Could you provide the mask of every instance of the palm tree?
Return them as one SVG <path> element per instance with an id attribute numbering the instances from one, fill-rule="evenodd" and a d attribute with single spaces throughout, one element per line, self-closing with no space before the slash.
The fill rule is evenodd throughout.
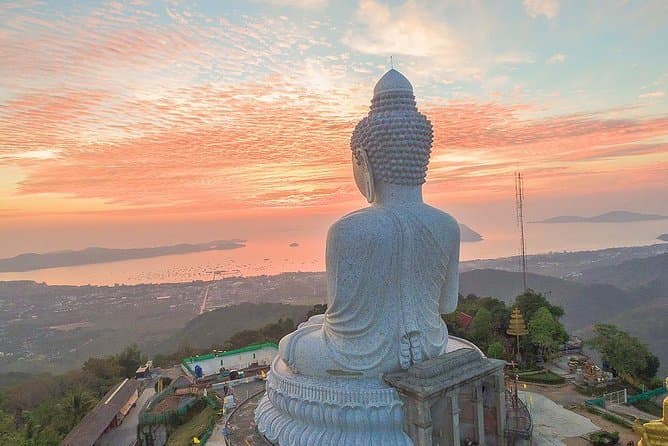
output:
<path id="1" fill-rule="evenodd" d="M 64 409 L 69 417 L 72 427 L 78 423 L 95 405 L 95 400 L 89 392 L 80 389 L 72 392 L 65 398 L 64 405 Z"/>

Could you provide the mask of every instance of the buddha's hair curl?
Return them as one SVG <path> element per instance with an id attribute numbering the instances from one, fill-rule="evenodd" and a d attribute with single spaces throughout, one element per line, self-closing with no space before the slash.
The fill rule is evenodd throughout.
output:
<path id="1" fill-rule="evenodd" d="M 359 150 L 365 150 L 375 179 L 387 183 L 411 186 L 424 184 L 433 140 L 433 130 L 430 121 L 422 114 L 417 111 L 415 99 L 411 92 L 393 91 L 377 95 L 373 99 L 369 114 L 358 123 L 351 137 L 350 146 L 357 161 L 359 162 Z"/>

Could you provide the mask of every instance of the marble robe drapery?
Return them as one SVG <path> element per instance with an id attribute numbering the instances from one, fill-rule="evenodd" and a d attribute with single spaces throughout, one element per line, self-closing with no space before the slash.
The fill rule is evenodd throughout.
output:
<path id="1" fill-rule="evenodd" d="M 384 372 L 408 367 L 412 364 L 444 353 L 447 345 L 447 328 L 440 317 L 439 304 L 449 274 L 448 266 L 458 261 L 459 243 L 458 233 L 449 240 L 441 234 L 455 232 L 442 227 L 444 214 L 422 204 L 414 213 L 409 205 L 397 210 L 381 206 L 375 206 L 348 215 L 335 224 L 328 237 L 326 258 L 328 277 L 328 310 L 322 321 L 322 335 L 331 357 L 343 370 Z M 438 224 L 441 228 L 431 228 L 432 224 Z M 437 218 L 427 218 L 437 212 Z M 449 242 L 457 246 L 442 246 Z M 441 231 L 440 237 L 434 231 Z M 451 273 L 458 274 L 457 268 Z M 456 300 L 456 295 L 448 297 Z"/>

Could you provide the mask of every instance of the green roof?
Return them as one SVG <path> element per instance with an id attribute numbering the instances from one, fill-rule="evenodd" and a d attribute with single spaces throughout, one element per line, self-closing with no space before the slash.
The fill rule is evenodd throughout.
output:
<path id="1" fill-rule="evenodd" d="M 189 363 L 198 362 L 211 359 L 234 355 L 247 352 L 259 350 L 268 347 L 278 349 L 278 345 L 272 342 L 268 342 L 264 343 L 251 345 L 235 350 L 211 353 L 207 354 L 184 358 L 181 362 L 190 370 Z"/>

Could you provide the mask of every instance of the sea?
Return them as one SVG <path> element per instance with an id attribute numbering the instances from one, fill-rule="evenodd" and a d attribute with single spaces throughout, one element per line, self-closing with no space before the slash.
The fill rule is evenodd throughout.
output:
<path id="1" fill-rule="evenodd" d="M 43 269 L 24 272 L 0 273 L 0 281 L 19 280 L 29 280 L 55 285 L 102 285 L 185 282 L 243 276 L 273 275 L 285 272 L 315 272 L 325 270 L 325 238 L 293 239 L 257 240 L 248 240 L 245 247 L 231 250 L 209 251 L 105 263 Z M 611 247 L 640 246 L 662 243 L 655 237 L 668 231 L 668 220 L 625 223 L 572 223 L 552 224 L 526 223 L 526 246 L 528 254 L 602 249 Z M 518 255 L 520 246 L 519 232 L 515 226 L 505 227 L 493 221 L 473 227 L 484 237 L 482 241 L 461 243 L 460 260 L 488 259 Z"/>

